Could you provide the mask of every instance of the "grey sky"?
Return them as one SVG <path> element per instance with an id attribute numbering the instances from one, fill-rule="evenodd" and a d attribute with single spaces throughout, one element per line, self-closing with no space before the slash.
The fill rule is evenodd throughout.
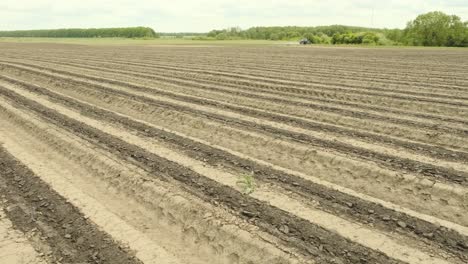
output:
<path id="1" fill-rule="evenodd" d="M 194 1 L 180 0 L 0 0 L 0 30 L 54 28 L 89 27 L 150 26 L 157 31 L 170 32 L 205 32 L 210 30 L 238 26 L 245 28 L 253 26 L 283 26 L 287 25 L 310 26 L 338 24 L 395 28 L 403 28 L 408 20 L 414 19 L 417 15 L 425 12 L 437 10 L 460 16 L 464 20 L 468 20 L 468 0 L 427 1 L 419 0 L 387 0 L 383 1 L 371 0 L 239 0 L 198 0 Z"/>

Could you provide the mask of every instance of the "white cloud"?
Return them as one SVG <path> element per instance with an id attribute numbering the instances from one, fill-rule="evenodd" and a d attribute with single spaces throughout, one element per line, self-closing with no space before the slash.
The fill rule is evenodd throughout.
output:
<path id="1" fill-rule="evenodd" d="M 224 28 L 232 26 L 247 28 L 252 26 L 287 25 L 313 26 L 318 25 L 341 24 L 363 26 L 388 27 L 404 27 L 407 21 L 422 13 L 437 10 L 461 16 L 463 20 L 468 20 L 468 0 L 435 1 L 412 0 L 414 1 L 392 0 L 381 1 L 373 0 L 331 0 L 327 1 L 313 0 L 200 0 L 193 1 L 173 0 L 97 0 L 0 0 L 0 30 L 50 28 L 77 27 L 110 27 L 143 25 L 152 27 L 158 31 L 180 31 L 203 32 L 216 28 Z"/>

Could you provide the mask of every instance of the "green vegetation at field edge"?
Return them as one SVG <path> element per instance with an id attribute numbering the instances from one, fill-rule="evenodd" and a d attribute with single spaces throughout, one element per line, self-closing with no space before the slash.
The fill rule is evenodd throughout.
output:
<path id="1" fill-rule="evenodd" d="M 257 39 L 280 40 L 297 40 L 301 38 L 306 38 L 315 44 L 355 44 L 380 45 L 432 46 L 468 47 L 468 22 L 463 22 L 460 17 L 453 15 L 448 15 L 441 12 L 431 12 L 418 16 L 415 20 L 408 22 L 406 29 L 387 29 L 356 27 L 340 25 L 309 27 L 255 27 L 244 30 L 237 28 L 230 28 L 222 30 L 214 30 L 208 33 L 206 37 L 196 37 L 201 38 L 224 40 L 229 39 Z"/>
<path id="2" fill-rule="evenodd" d="M 125 28 L 94 28 L 82 29 L 78 28 L 62 29 L 27 30 L 7 31 L 0 31 L 0 37 L 22 37 L 57 38 L 156 38 L 160 36 L 151 28 L 147 27 L 127 27 Z"/>
<path id="3" fill-rule="evenodd" d="M 162 46 L 167 45 L 174 46 L 178 45 L 185 46 L 204 46 L 243 45 L 278 45 L 297 44 L 296 42 L 261 40 L 205 40 L 189 38 L 164 38 L 164 37 L 156 39 L 138 38 L 14 38 L 0 37 L 0 43 L 4 42 L 17 43 L 51 43 L 66 44 L 89 45 L 131 45 L 154 46 Z"/>
<path id="4" fill-rule="evenodd" d="M 255 27 L 244 30 L 237 28 L 232 28 L 221 30 L 213 30 L 208 33 L 156 33 L 153 29 L 146 27 L 120 28 L 85 29 L 28 30 L 16 31 L 0 31 L 0 42 L 33 42 L 87 44 L 140 45 L 219 45 L 256 44 L 260 45 L 283 44 L 290 44 L 297 43 L 299 39 L 308 38 L 312 44 L 327 45 L 347 45 L 386 46 L 425 46 L 468 47 L 468 21 L 463 23 L 460 17 L 447 15 L 441 12 L 430 12 L 419 16 L 415 20 L 408 22 L 406 29 L 384 29 L 346 26 L 340 25 L 309 27 Z"/>

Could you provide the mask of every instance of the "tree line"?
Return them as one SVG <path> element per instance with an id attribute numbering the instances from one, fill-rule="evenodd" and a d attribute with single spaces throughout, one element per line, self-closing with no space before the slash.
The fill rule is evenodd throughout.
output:
<path id="1" fill-rule="evenodd" d="M 207 33 L 157 33 L 150 27 L 104 28 L 94 28 L 84 29 L 74 28 L 68 29 L 0 31 L 0 37 L 33 37 L 66 38 L 111 38 L 115 37 L 128 38 L 157 38 L 161 36 L 165 37 L 219 40 L 245 39 L 262 40 L 292 40 L 296 41 L 306 37 L 311 43 L 320 44 L 350 44 L 385 45 L 433 46 L 468 47 L 468 21 L 463 22 L 459 16 L 449 15 L 437 11 L 420 15 L 408 23 L 405 29 L 383 29 L 338 25 L 311 27 L 299 27 L 295 26 L 281 27 L 254 27 L 244 30 L 236 27 L 220 30 L 213 30 Z"/>
<path id="2" fill-rule="evenodd" d="M 468 47 L 468 22 L 463 22 L 460 17 L 453 15 L 449 15 L 436 11 L 421 15 L 414 20 L 408 22 L 405 29 L 384 29 L 346 26 L 339 25 L 312 27 L 255 27 L 244 30 L 237 28 L 230 28 L 222 30 L 212 30 L 206 36 L 207 39 L 217 39 L 221 40 L 230 39 L 251 39 L 274 40 L 297 40 L 303 38 L 309 39 L 311 43 L 322 44 L 356 44 L 379 45 L 398 45 L 421 46 L 438 46 L 461 47 Z"/>
<path id="3" fill-rule="evenodd" d="M 124 38 L 156 38 L 160 36 L 152 28 L 146 27 L 127 27 L 125 28 L 93 28 L 83 29 L 77 28 L 63 29 L 41 30 L 29 30 L 7 31 L 0 31 L 0 37 L 33 37 L 56 38 L 117 38 L 115 37 Z"/>
<path id="4" fill-rule="evenodd" d="M 245 39 L 268 40 L 296 40 L 302 38 L 308 38 L 313 43 L 331 43 L 333 35 L 350 34 L 361 34 L 361 32 L 378 33 L 379 29 L 338 25 L 332 25 L 330 26 L 308 27 L 287 26 L 289 27 L 254 27 L 246 30 L 242 30 L 239 28 L 230 28 L 222 30 L 216 30 L 210 31 L 207 35 L 208 38 L 221 39 Z"/>

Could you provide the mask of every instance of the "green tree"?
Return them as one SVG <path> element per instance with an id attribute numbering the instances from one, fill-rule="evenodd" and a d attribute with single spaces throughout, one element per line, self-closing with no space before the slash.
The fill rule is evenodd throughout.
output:
<path id="1" fill-rule="evenodd" d="M 375 33 L 369 32 L 367 32 L 362 35 L 362 42 L 360 43 L 370 45 L 375 45 L 379 42 L 379 38 L 377 34 Z"/>
<path id="2" fill-rule="evenodd" d="M 404 31 L 400 29 L 385 29 L 383 33 L 385 37 L 389 40 L 394 42 L 398 44 L 400 44 L 404 42 Z"/>
<path id="3" fill-rule="evenodd" d="M 430 12 L 419 16 L 414 20 L 409 22 L 405 30 L 405 40 L 406 44 L 422 46 L 463 46 L 465 45 L 464 41 L 468 35 L 467 25 L 461 21 L 460 17 L 453 15 L 451 16 L 436 10 L 435 12 Z"/>

